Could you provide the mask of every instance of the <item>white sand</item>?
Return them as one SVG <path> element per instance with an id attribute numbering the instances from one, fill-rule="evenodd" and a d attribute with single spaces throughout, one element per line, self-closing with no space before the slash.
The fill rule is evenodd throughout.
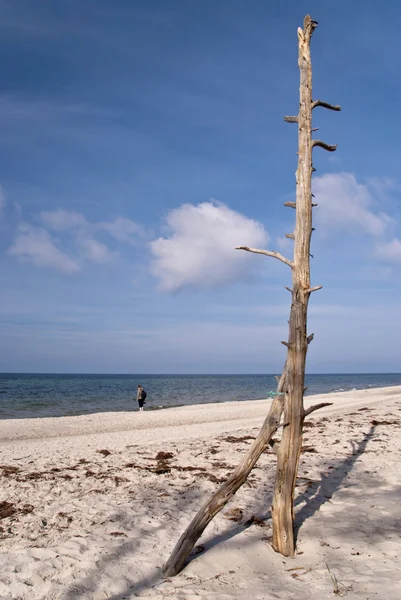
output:
<path id="1" fill-rule="evenodd" d="M 400 497 L 401 437 L 401 387 L 308 397 L 306 405 L 328 400 L 335 404 L 314 414 L 306 428 L 304 445 L 318 452 L 302 452 L 296 500 L 297 522 L 300 526 L 296 558 L 286 559 L 272 550 L 269 512 L 276 459 L 271 452 L 264 453 L 250 477 L 232 501 L 212 522 L 199 542 L 205 549 L 174 579 L 163 580 L 159 570 L 181 534 L 201 504 L 236 465 L 252 440 L 233 440 L 248 435 L 255 436 L 269 407 L 266 401 L 194 406 L 158 411 L 101 414 L 61 418 L 0 421 L 0 503 L 9 502 L 18 511 L 0 520 L 0 599 L 117 600 L 134 597 L 192 599 L 273 599 L 322 600 L 333 597 L 335 587 L 350 599 L 401 599 L 400 567 L 401 541 Z M 170 472 L 155 473 L 157 452 L 171 452 Z M 229 519 L 232 509 L 241 518 L 235 521 Z M 107 450 L 111 453 L 104 457 L 98 450 Z M 261 520 L 250 524 L 253 514 Z"/>

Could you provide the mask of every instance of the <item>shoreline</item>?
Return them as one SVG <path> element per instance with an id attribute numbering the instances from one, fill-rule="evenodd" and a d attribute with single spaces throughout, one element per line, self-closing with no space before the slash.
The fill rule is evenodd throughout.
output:
<path id="1" fill-rule="evenodd" d="M 73 377 L 63 377 L 60 382 L 51 375 L 42 376 L 32 375 L 32 382 L 18 376 L 12 382 L 0 374 L 0 421 L 9 420 L 51 418 L 88 415 L 106 412 L 110 413 L 129 412 L 136 407 L 135 400 L 132 396 L 132 385 L 128 386 L 127 381 L 132 384 L 132 379 L 115 381 L 111 377 L 111 383 L 107 383 L 110 376 L 92 380 L 92 376 L 83 376 L 83 384 L 76 385 Z M 255 401 L 262 400 L 269 396 L 269 390 L 274 391 L 277 386 L 272 375 L 250 376 L 240 375 L 236 384 L 236 377 L 228 377 L 226 382 L 218 375 L 217 383 L 213 383 L 213 378 L 201 376 L 197 379 L 190 376 L 188 385 L 181 377 L 177 390 L 171 389 L 171 384 L 162 375 L 160 380 L 151 378 L 145 383 L 149 396 L 147 410 L 157 411 L 197 404 L 211 404 L 241 401 L 245 399 Z M 330 375 L 307 375 L 305 397 L 326 394 L 334 394 L 347 391 L 356 391 L 401 385 L 401 373 L 399 374 L 366 374 L 366 376 L 342 374 Z"/>
<path id="2" fill-rule="evenodd" d="M 306 418 L 295 498 L 296 523 L 299 528 L 296 557 L 288 559 L 272 551 L 270 511 L 276 460 L 270 449 L 263 453 L 248 479 L 225 509 L 215 517 L 197 544 L 199 552 L 179 576 L 167 580 L 161 576 L 161 566 L 201 504 L 215 491 L 243 458 L 265 418 L 270 402 L 265 400 L 184 406 L 165 411 L 110 413 L 29 420 L 0 421 L 0 565 L 0 599 L 9 600 L 95 600 L 145 597 L 158 599 L 198 600 L 212 598 L 241 600 L 275 598 L 285 600 L 328 600 L 333 597 L 333 585 L 326 564 L 335 575 L 342 594 L 350 600 L 385 598 L 397 600 L 401 597 L 399 515 L 401 452 L 401 386 L 305 397 L 305 406 L 328 400 L 335 403 Z"/>
<path id="3" fill-rule="evenodd" d="M 131 411 L 94 413 L 81 415 L 54 417 L 40 417 L 32 419 L 0 419 L 0 444 L 10 441 L 44 439 L 113 433 L 134 431 L 143 435 L 147 430 L 210 424 L 212 426 L 218 423 L 224 426 L 245 419 L 252 427 L 259 420 L 261 425 L 270 407 L 271 399 L 263 399 L 188 405 L 170 408 L 166 411 L 146 410 L 141 414 L 136 408 Z M 317 416 L 331 414 L 352 405 L 356 407 L 361 403 L 375 402 L 378 395 L 385 398 L 401 394 L 401 386 L 389 386 L 391 387 L 374 388 L 305 396 L 304 400 L 305 408 L 319 402 L 333 402 L 333 406 L 326 407 L 318 411 Z"/>

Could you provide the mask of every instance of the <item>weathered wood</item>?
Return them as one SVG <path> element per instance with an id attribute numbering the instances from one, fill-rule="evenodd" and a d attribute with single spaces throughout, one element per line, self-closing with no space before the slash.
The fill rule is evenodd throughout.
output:
<path id="1" fill-rule="evenodd" d="M 256 249 L 245 246 L 239 246 L 234 249 L 239 250 L 243 250 L 252 253 L 260 254 L 271 257 L 275 258 L 286 264 L 292 268 L 293 264 L 290 260 L 283 256 L 278 252 L 274 251 L 269 251 L 261 249 Z"/>
<path id="2" fill-rule="evenodd" d="M 319 146 L 329 149 L 323 142 L 312 140 L 312 109 L 319 105 L 336 111 L 341 108 L 319 101 L 312 102 L 312 74 L 310 54 L 310 40 L 317 23 L 307 15 L 304 21 L 304 29 L 298 28 L 300 83 L 300 109 L 298 117 L 284 117 L 287 122 L 298 122 L 298 166 L 296 176 L 296 202 L 284 203 L 296 210 L 294 261 L 287 259 L 278 252 L 251 248 L 239 245 L 236 249 L 276 258 L 292 268 L 292 289 L 286 288 L 292 293 L 292 301 L 289 324 L 289 340 L 281 342 L 287 347 L 287 360 L 277 388 L 279 392 L 284 391 L 284 403 L 281 395 L 275 397 L 261 430 L 243 460 L 234 472 L 212 497 L 201 508 L 179 540 L 163 570 L 165 576 L 175 576 L 182 568 L 196 542 L 215 515 L 223 508 L 245 481 L 266 446 L 271 445 L 277 454 L 277 470 L 272 509 L 273 527 L 273 547 L 286 556 L 294 555 L 294 525 L 293 505 L 295 485 L 302 442 L 302 429 L 305 416 L 331 403 L 322 403 L 311 407 L 305 411 L 303 404 L 305 369 L 307 348 L 314 335 L 307 336 L 307 311 L 310 294 L 323 286 L 310 287 L 310 244 L 312 232 L 312 207 L 311 176 L 315 170 L 312 164 L 312 146 Z M 271 438 L 280 426 L 281 417 L 284 412 L 282 442 L 273 442 Z"/>
<path id="3" fill-rule="evenodd" d="M 270 409 L 261 429 L 245 456 L 233 473 L 200 509 L 180 538 L 162 571 L 165 576 L 173 576 L 180 572 L 196 542 L 215 515 L 222 510 L 227 503 L 244 483 L 262 453 L 267 447 L 272 437 L 279 427 L 283 409 L 283 396 L 278 395 L 273 398 Z M 286 364 L 277 386 L 277 391 L 280 395 L 284 389 L 286 380 Z"/>
<path id="4" fill-rule="evenodd" d="M 305 410 L 304 411 L 303 416 L 304 418 L 314 412 L 322 408 L 327 406 L 331 406 L 333 403 L 328 402 L 324 402 L 312 406 Z"/>
<path id="5" fill-rule="evenodd" d="M 312 230 L 311 182 L 312 144 L 311 132 L 312 126 L 312 73 L 310 51 L 310 41 L 315 25 L 308 15 L 304 21 L 304 29 L 298 28 L 298 45 L 299 49 L 298 62 L 300 73 L 300 106 L 298 124 L 298 166 L 296 174 L 296 215 L 294 257 L 294 266 L 292 272 L 292 303 L 290 315 L 287 361 L 287 390 L 284 413 L 284 421 L 290 423 L 283 431 L 281 442 L 277 454 L 277 470 L 272 509 L 273 529 L 273 547 L 284 556 L 294 555 L 293 500 L 300 452 L 302 443 L 304 379 L 307 348 L 307 311 L 309 295 L 306 291 L 310 289 L 310 242 Z"/>
<path id="6" fill-rule="evenodd" d="M 313 334 L 307 336 L 307 312 L 310 293 L 321 287 L 310 288 L 310 246 L 312 231 L 312 202 L 311 177 L 315 170 L 312 163 L 312 147 L 320 147 L 333 152 L 337 146 L 330 146 L 319 140 L 312 141 L 312 109 L 319 105 L 334 110 L 341 109 L 320 101 L 312 102 L 312 71 L 310 51 L 310 39 L 317 24 L 309 15 L 305 17 L 303 29 L 298 28 L 298 64 L 300 72 L 300 108 L 298 118 L 298 166 L 296 174 L 296 216 L 294 254 L 292 273 L 292 301 L 289 324 L 289 336 L 287 346 L 287 391 L 285 399 L 284 420 L 287 425 L 283 430 L 282 438 L 277 453 L 277 469 L 272 508 L 273 530 L 273 547 L 284 556 L 293 556 L 295 551 L 294 536 L 294 518 L 293 509 L 295 485 L 302 442 L 302 429 L 305 416 L 321 407 L 321 404 L 305 412 L 303 403 L 305 368 L 308 344 L 313 340 Z"/>
<path id="7" fill-rule="evenodd" d="M 341 107 L 338 105 L 332 105 L 326 102 L 318 100 L 317 100 L 313 102 L 312 103 L 312 109 L 313 109 L 320 106 L 330 110 L 337 111 L 341 111 Z"/>
<path id="8" fill-rule="evenodd" d="M 337 145 L 330 145 L 320 140 L 313 140 L 312 145 L 314 147 L 320 147 L 326 150 L 327 151 L 332 152 L 336 151 L 337 147 Z"/>

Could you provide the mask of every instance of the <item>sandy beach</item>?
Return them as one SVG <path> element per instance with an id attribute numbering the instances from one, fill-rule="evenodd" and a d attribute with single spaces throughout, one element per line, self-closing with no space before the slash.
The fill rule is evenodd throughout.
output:
<path id="1" fill-rule="evenodd" d="M 401 456 L 401 386 L 308 397 L 305 405 L 328 401 L 334 404 L 314 414 L 306 422 L 296 495 L 297 555 L 289 560 L 271 549 L 270 506 L 276 459 L 270 450 L 265 452 L 246 483 L 226 508 L 214 519 L 201 538 L 192 559 L 180 575 L 170 580 L 161 576 L 162 565 L 196 511 L 238 463 L 256 435 L 268 410 L 269 400 L 190 406 L 158 411 L 97 414 L 73 417 L 0 421 L 0 565 L 0 599 L 120 600 L 124 598 L 239 599 L 321 600 L 335 596 L 367 600 L 382 599 L 398 600 L 401 596 L 399 565 L 401 550 L 400 484 Z"/>

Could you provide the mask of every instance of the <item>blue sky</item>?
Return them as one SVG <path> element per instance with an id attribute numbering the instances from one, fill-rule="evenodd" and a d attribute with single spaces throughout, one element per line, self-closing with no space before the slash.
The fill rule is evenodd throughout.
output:
<path id="1" fill-rule="evenodd" d="M 401 5 L 395 1 L 279 2 L 224 0 L 70 0 L 64 3 L 51 0 L 0 0 L 0 50 L 2 61 L 0 97 L 0 333 L 0 372 L 178 373 L 279 373 L 286 354 L 279 341 L 287 338 L 290 269 L 273 259 L 233 251 L 236 245 L 257 245 L 291 255 L 293 244 L 282 236 L 292 230 L 294 212 L 282 204 L 294 197 L 296 160 L 296 126 L 283 123 L 283 115 L 298 112 L 297 28 L 308 11 L 319 23 L 312 42 L 314 97 L 342 106 L 342 113 L 315 109 L 313 118 L 321 139 L 339 145 L 335 155 L 316 149 L 314 188 L 317 203 L 312 250 L 312 283 L 325 286 L 311 299 L 309 329 L 316 334 L 308 356 L 308 372 L 400 372 L 401 186 L 399 131 L 401 88 L 396 66 L 401 63 Z"/>

